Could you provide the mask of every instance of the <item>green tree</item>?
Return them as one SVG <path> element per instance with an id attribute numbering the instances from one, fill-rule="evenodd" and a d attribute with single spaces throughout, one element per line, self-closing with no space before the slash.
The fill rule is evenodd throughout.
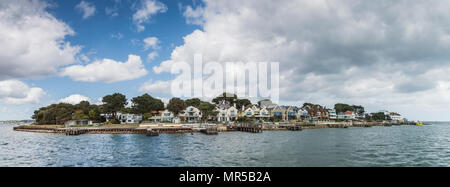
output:
<path id="1" fill-rule="evenodd" d="M 335 109 L 337 113 L 349 111 L 353 111 L 360 115 L 364 114 L 365 110 L 364 107 L 355 105 L 350 105 L 341 103 L 337 103 L 336 105 L 335 103 L 334 109 Z"/>
<path id="2" fill-rule="evenodd" d="M 372 115 L 371 119 L 377 121 L 389 120 L 389 117 L 387 116 L 382 112 L 377 112 L 379 113 L 372 113 Z"/>
<path id="3" fill-rule="evenodd" d="M 172 98 L 169 102 L 167 106 L 167 109 L 172 112 L 176 115 L 178 115 L 182 110 L 186 109 L 186 104 L 182 99 L 178 98 Z"/>
<path id="4" fill-rule="evenodd" d="M 102 106 L 94 105 L 90 105 L 89 108 L 89 113 L 88 111 L 89 119 L 96 122 L 104 122 L 104 120 L 101 115 L 103 108 Z"/>
<path id="5" fill-rule="evenodd" d="M 139 114 L 143 114 L 154 111 L 163 110 L 164 108 L 164 103 L 159 99 L 154 98 L 151 96 L 147 94 L 144 94 L 144 95 L 136 97 L 131 100 L 133 104 L 132 110 L 133 108 L 133 113 Z"/>
<path id="6" fill-rule="evenodd" d="M 144 113 L 143 116 L 143 120 L 145 121 L 149 120 L 152 116 L 152 114 L 150 113 Z"/>
<path id="7" fill-rule="evenodd" d="M 78 110 L 82 110 L 86 115 L 89 111 L 90 103 L 87 101 L 81 101 L 80 103 L 75 105 L 75 108 Z"/>
<path id="8" fill-rule="evenodd" d="M 236 102 L 236 107 L 239 109 L 243 107 L 241 106 L 247 106 L 252 104 L 250 100 L 246 99 L 237 99 Z"/>
<path id="9" fill-rule="evenodd" d="M 43 107 L 35 111 L 31 119 L 35 119 L 37 124 L 41 125 L 48 124 L 63 124 L 68 121 L 72 119 L 72 115 L 76 110 L 75 106 L 70 104 L 64 103 L 61 103 L 57 104 L 53 104 L 49 106 L 45 107 Z"/>
<path id="10" fill-rule="evenodd" d="M 212 100 L 213 103 L 218 104 L 222 103 L 224 101 L 228 104 L 233 105 L 237 100 L 237 96 L 234 94 L 226 93 L 222 93 L 222 94 Z"/>
<path id="11" fill-rule="evenodd" d="M 196 98 L 191 98 L 193 99 L 189 99 L 185 101 L 187 107 L 188 106 L 192 106 L 198 108 L 202 102 L 200 99 Z"/>
<path id="12" fill-rule="evenodd" d="M 206 121 L 211 117 L 217 116 L 218 112 L 215 109 L 216 106 L 215 105 L 208 102 L 202 102 L 199 107 L 198 109 L 202 112 L 202 120 L 205 121 Z"/>
<path id="13" fill-rule="evenodd" d="M 83 110 L 79 110 L 75 111 L 75 112 L 72 117 L 73 120 L 82 120 L 89 119 L 89 116 L 85 114 Z"/>
<path id="14" fill-rule="evenodd" d="M 114 94 L 103 97 L 102 101 L 104 104 L 104 111 L 109 114 L 112 114 L 114 119 L 118 119 L 117 114 L 117 112 L 122 110 L 128 103 L 125 95 L 118 93 L 114 93 Z"/>

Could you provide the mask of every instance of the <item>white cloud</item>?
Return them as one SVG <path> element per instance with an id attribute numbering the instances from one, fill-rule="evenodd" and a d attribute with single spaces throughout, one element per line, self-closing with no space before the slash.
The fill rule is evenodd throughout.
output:
<path id="1" fill-rule="evenodd" d="M 123 38 L 123 34 L 119 32 L 117 33 L 115 33 L 111 34 L 111 38 L 120 40 L 121 39 Z"/>
<path id="2" fill-rule="evenodd" d="M 74 81 L 91 82 L 101 82 L 112 83 L 121 81 L 132 80 L 143 76 L 148 73 L 144 66 L 140 57 L 135 55 L 128 55 L 128 62 L 119 62 L 109 59 L 105 59 L 96 61 L 90 64 L 84 66 L 80 65 L 76 65 L 70 66 L 64 69 L 60 75 L 63 76 L 67 76 L 71 77 Z"/>
<path id="3" fill-rule="evenodd" d="M 83 19 L 86 19 L 94 15 L 96 11 L 95 5 L 92 3 L 84 1 L 82 1 L 77 5 L 76 5 L 75 9 L 76 9 L 83 14 Z"/>
<path id="4" fill-rule="evenodd" d="M 139 89 L 139 91 L 143 93 L 162 94 L 170 94 L 171 92 L 171 81 L 163 81 L 159 80 L 155 82 L 154 82 L 151 80 L 149 80 L 149 81 L 143 84 Z"/>
<path id="5" fill-rule="evenodd" d="M 164 105 L 166 108 L 169 103 L 171 98 L 156 97 L 156 98 L 161 100 L 164 104 Z"/>
<path id="6" fill-rule="evenodd" d="M 78 104 L 83 101 L 87 101 L 90 102 L 90 98 L 82 95 L 76 94 L 72 94 L 74 95 L 71 95 L 65 98 L 59 100 L 59 103 L 66 103 L 75 105 Z"/>
<path id="7" fill-rule="evenodd" d="M 147 58 L 149 58 L 147 59 L 151 61 L 154 60 L 158 55 L 158 53 L 154 51 L 150 53 L 149 53 Z"/>
<path id="8" fill-rule="evenodd" d="M 203 17 L 204 11 L 203 7 L 199 6 L 198 5 L 195 9 L 190 6 L 186 6 L 186 8 L 184 12 L 183 11 L 183 15 L 186 19 L 186 21 L 188 24 L 203 25 L 204 21 Z"/>
<path id="9" fill-rule="evenodd" d="M 14 105 L 18 105 L 29 104 L 38 103 L 40 100 L 45 94 L 45 92 L 40 88 L 35 87 L 31 88 L 26 84 L 25 83 L 18 80 L 7 80 L 3 81 L 0 81 L 0 101 L 1 101 L 6 104 Z"/>
<path id="10" fill-rule="evenodd" d="M 48 6 L 45 2 L 41 1 L 18 0 L 14 1 L 7 0 L 5 1 L 0 1 L 0 80 L 5 79 L 10 79 L 34 77 L 48 76 L 56 73 L 59 67 L 67 65 L 75 62 L 75 57 L 82 48 L 79 46 L 73 46 L 68 42 L 65 41 L 65 37 L 74 34 L 73 30 L 63 22 L 57 19 L 45 10 Z"/>
<path id="11" fill-rule="evenodd" d="M 105 10 L 105 14 L 112 17 L 115 17 L 119 15 L 118 10 L 118 8 L 114 7 L 115 8 L 106 7 Z"/>
<path id="12" fill-rule="evenodd" d="M 144 50 L 147 50 L 151 48 L 154 49 L 158 49 L 159 47 L 158 42 L 159 44 L 159 39 L 156 37 L 150 37 L 146 38 L 142 41 L 144 41 Z"/>
<path id="13" fill-rule="evenodd" d="M 144 30 L 145 30 L 145 26 L 143 26 L 144 23 L 148 23 L 153 15 L 155 15 L 158 13 L 165 13 L 167 10 L 167 6 L 162 3 L 158 1 L 154 0 L 142 0 L 141 3 L 141 7 L 137 9 L 138 10 L 134 13 L 132 18 L 137 27 L 137 31 L 140 32 Z"/>
<path id="14" fill-rule="evenodd" d="M 204 0 L 205 7 L 187 8 L 183 15 L 188 19 L 200 19 L 202 28 L 184 37 L 184 44 L 175 48 L 172 52 L 170 59 L 153 68 L 155 73 L 170 72 L 173 62 L 187 62 L 193 65 L 193 56 L 197 53 L 202 54 L 204 63 L 213 61 L 223 64 L 227 62 L 280 62 L 280 96 L 282 101 L 287 103 L 300 101 L 313 102 L 330 106 L 338 102 L 366 105 L 369 111 L 387 108 L 398 109 L 411 118 L 419 118 L 433 115 L 430 108 L 434 108 L 441 113 L 449 113 L 450 98 L 446 97 L 446 86 L 450 81 L 442 76 L 430 76 L 431 72 L 449 68 L 450 32 L 447 28 L 450 17 L 448 10 L 450 2 L 444 1 L 435 1 L 427 2 L 416 0 L 406 2 L 400 1 L 360 1 L 297 0 L 287 1 L 253 0 L 240 1 L 234 0 Z M 436 105 L 437 100 L 444 104 Z"/>

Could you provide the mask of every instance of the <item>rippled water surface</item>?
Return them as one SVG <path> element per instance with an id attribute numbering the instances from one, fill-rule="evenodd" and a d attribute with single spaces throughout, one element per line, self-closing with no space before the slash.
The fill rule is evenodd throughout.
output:
<path id="1" fill-rule="evenodd" d="M 91 135 L 71 136 L 22 132 L 12 131 L 13 125 L 0 125 L 0 166 L 450 166 L 450 123 L 433 123 L 433 125 L 425 126 L 378 127 L 366 128 L 305 130 L 300 132 L 282 131 L 266 131 L 260 134 L 256 134 L 237 132 L 222 133 L 217 136 L 209 136 L 201 134 L 178 134 L 174 135 L 162 134 L 157 137 L 148 137 L 144 135 Z"/>

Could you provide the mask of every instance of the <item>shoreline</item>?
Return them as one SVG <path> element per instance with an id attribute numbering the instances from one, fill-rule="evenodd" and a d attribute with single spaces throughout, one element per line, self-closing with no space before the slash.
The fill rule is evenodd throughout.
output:
<path id="1" fill-rule="evenodd" d="M 314 129 L 343 128 L 367 128 L 377 126 L 387 126 L 385 127 L 395 126 L 414 125 L 412 124 L 400 124 L 394 123 L 372 122 L 353 123 L 345 122 L 323 122 L 309 125 L 283 124 L 255 124 L 249 125 L 245 124 L 231 125 L 218 125 L 212 129 L 210 128 L 195 128 L 183 126 L 177 127 L 154 127 L 150 128 L 146 127 L 142 127 L 135 125 L 116 125 L 109 127 L 71 127 L 67 128 L 61 125 L 24 125 L 13 127 L 14 131 L 24 132 L 39 133 L 63 134 L 70 135 L 93 134 L 145 134 L 149 136 L 157 136 L 160 134 L 169 134 L 192 133 L 200 133 L 216 135 L 220 132 L 224 133 L 237 131 L 255 133 L 260 133 L 264 131 L 298 131 Z"/>

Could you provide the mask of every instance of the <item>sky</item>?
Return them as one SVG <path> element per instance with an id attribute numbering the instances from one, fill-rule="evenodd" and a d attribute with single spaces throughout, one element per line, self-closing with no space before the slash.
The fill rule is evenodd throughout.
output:
<path id="1" fill-rule="evenodd" d="M 106 95 L 118 92 L 126 95 L 128 99 L 147 93 L 166 102 L 172 97 L 170 84 L 177 76 L 170 71 L 174 62 L 185 62 L 190 65 L 194 64 L 194 54 L 203 54 L 203 61 L 213 61 L 219 63 L 260 61 L 279 62 L 280 80 L 280 104 L 301 106 L 305 101 L 331 107 L 336 103 L 363 105 L 369 113 L 384 110 L 395 111 L 412 120 L 450 120 L 450 61 L 450 2 L 438 0 L 423 1 L 419 0 L 402 1 L 382 0 L 377 1 L 355 0 L 284 0 L 280 1 L 264 0 L 102 0 L 2 0 L 0 4 L 0 120 L 29 119 L 35 109 L 54 103 L 62 102 L 75 104 L 86 99 L 95 105 Z M 261 98 L 250 98 L 254 102 Z"/>

